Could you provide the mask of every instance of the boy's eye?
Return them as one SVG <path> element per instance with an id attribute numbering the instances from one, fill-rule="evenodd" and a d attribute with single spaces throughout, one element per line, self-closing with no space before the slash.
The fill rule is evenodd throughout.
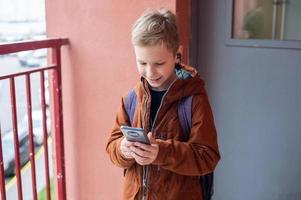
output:
<path id="1" fill-rule="evenodd" d="M 147 64 L 143 62 L 140 62 L 139 64 L 144 66 L 145 65 Z"/>
<path id="2" fill-rule="evenodd" d="M 160 66 L 165 64 L 165 62 L 161 63 L 156 63 L 156 65 Z"/>

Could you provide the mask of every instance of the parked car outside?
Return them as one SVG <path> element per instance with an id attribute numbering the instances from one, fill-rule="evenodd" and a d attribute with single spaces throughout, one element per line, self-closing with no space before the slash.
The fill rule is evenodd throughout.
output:
<path id="1" fill-rule="evenodd" d="M 34 141 L 36 145 L 41 145 L 43 142 L 44 136 L 43 127 L 42 110 L 36 110 L 32 111 L 32 124 Z M 21 133 L 29 134 L 28 121 L 28 117 L 29 116 L 25 115 L 18 126 L 18 131 Z M 47 135 L 51 134 L 50 133 L 50 123 L 49 112 L 47 108 L 46 110 L 46 117 Z"/>
<path id="2" fill-rule="evenodd" d="M 6 177 L 9 176 L 13 176 L 15 173 L 15 158 L 14 145 L 14 141 L 13 134 L 6 134 L 2 139 L 2 144 L 3 160 L 4 174 Z M 20 165 L 23 166 L 29 161 L 29 138 L 28 134 L 20 134 L 18 135 L 19 143 L 19 151 L 20 161 Z"/>
<path id="3" fill-rule="evenodd" d="M 15 174 L 15 162 L 14 145 L 13 130 L 8 131 L 2 138 L 2 144 L 3 160 L 4 172 L 5 176 L 11 176 Z M 29 158 L 29 136 L 28 121 L 28 117 L 26 114 L 22 119 L 20 123 L 18 123 L 18 131 L 19 147 L 20 165 L 23 166 L 28 162 Z M 43 129 L 42 110 L 33 110 L 32 113 L 33 140 L 36 147 L 37 147 L 43 143 L 44 135 Z M 46 118 L 47 134 L 50 135 L 50 124 L 49 111 L 50 110 L 46 109 Z"/>
<path id="4" fill-rule="evenodd" d="M 43 127 L 42 110 L 33 110 L 32 113 L 32 119 L 33 137 L 34 143 L 37 145 L 41 145 L 43 142 L 44 136 Z M 26 114 L 20 121 L 18 124 L 18 134 L 21 135 L 29 135 L 28 118 L 28 117 Z M 50 130 L 51 126 L 50 122 L 49 111 L 50 110 L 46 109 L 46 118 L 47 134 L 48 136 L 50 134 Z M 7 133 L 5 134 L 9 135 L 13 135 L 13 130 L 11 130 Z"/>

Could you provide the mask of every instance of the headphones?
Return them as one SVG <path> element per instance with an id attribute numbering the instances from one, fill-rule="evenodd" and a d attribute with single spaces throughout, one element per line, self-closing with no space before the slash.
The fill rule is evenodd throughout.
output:
<path id="1" fill-rule="evenodd" d="M 180 62 L 181 64 L 182 55 L 180 53 L 176 53 L 176 59 L 177 59 L 180 61 L 176 63 L 175 66 L 176 69 L 181 69 L 181 65 Z"/>
<path id="2" fill-rule="evenodd" d="M 179 59 L 179 63 L 181 63 L 182 55 L 179 53 L 176 54 L 176 59 Z"/>

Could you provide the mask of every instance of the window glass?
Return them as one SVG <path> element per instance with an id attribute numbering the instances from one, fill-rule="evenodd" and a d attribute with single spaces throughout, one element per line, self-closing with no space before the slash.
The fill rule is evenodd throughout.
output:
<path id="1" fill-rule="evenodd" d="M 284 40 L 301 40 L 301 0 L 233 0 L 233 17 L 232 38 L 243 39 L 261 39 Z"/>

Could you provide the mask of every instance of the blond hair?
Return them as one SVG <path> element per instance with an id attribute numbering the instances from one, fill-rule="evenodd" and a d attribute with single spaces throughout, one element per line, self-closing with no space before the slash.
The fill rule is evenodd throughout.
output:
<path id="1" fill-rule="evenodd" d="M 156 10 L 150 10 L 141 15 L 134 24 L 132 28 L 132 32 L 131 36 L 132 44 L 135 46 L 151 46 L 160 44 L 164 44 L 169 50 L 171 50 L 175 55 L 179 47 L 179 36 L 176 17 L 170 10 L 164 9 L 160 9 Z"/>

